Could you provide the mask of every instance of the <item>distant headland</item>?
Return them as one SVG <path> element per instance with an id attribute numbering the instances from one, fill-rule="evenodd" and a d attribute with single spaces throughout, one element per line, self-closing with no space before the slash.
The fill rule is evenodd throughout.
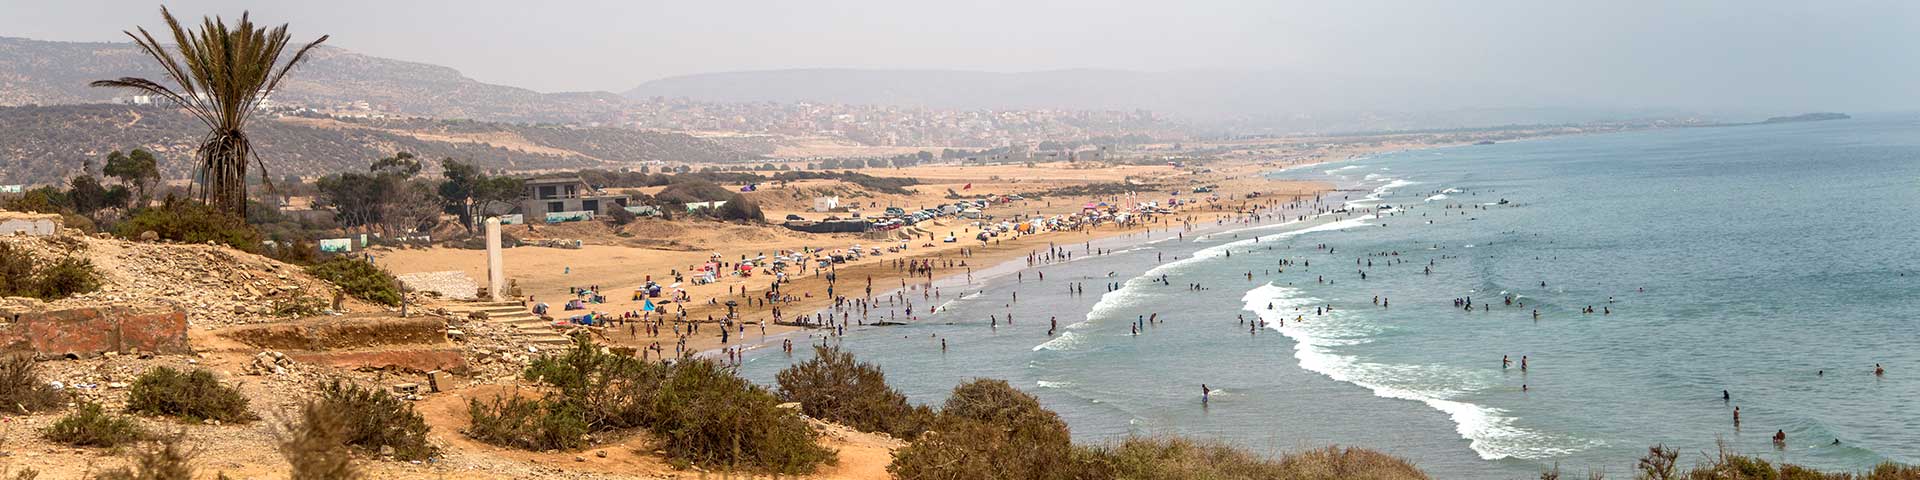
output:
<path id="1" fill-rule="evenodd" d="M 1825 112 L 1816 112 L 1790 116 L 1772 117 L 1757 123 L 1765 124 L 1790 123 L 1823 121 L 1851 119 L 1849 115 L 1843 113 Z"/>

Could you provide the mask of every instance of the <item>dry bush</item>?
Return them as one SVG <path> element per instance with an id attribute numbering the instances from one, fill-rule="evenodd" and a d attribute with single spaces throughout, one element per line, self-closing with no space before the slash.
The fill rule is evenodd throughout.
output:
<path id="1" fill-rule="evenodd" d="M 308 400 L 301 409 L 299 422 L 289 422 L 289 431 L 274 433 L 279 451 L 290 462 L 290 480 L 345 480 L 362 478 L 352 461 L 348 445 L 351 425 L 364 419 L 351 419 L 346 416 L 357 412 L 348 412 L 336 406 L 325 405 L 329 401 L 324 399 Z"/>
<path id="2" fill-rule="evenodd" d="M 106 413 L 100 405 L 91 402 L 81 405 L 77 410 L 58 420 L 41 432 L 44 437 L 51 441 L 74 446 L 111 448 L 141 440 L 147 436 L 145 430 L 131 418 Z"/>
<path id="3" fill-rule="evenodd" d="M 934 415 L 930 408 L 910 405 L 904 395 L 888 386 L 883 372 L 873 364 L 856 362 L 853 354 L 838 347 L 815 346 L 815 358 L 787 368 L 776 375 L 779 395 L 786 400 L 800 403 L 804 413 L 812 417 L 848 426 L 860 431 L 886 433 L 898 438 L 912 440 L 931 425 Z"/>
<path id="4" fill-rule="evenodd" d="M 27 413 L 57 409 L 65 403 L 67 398 L 64 393 L 51 387 L 39 374 L 39 364 L 27 355 L 12 355 L 0 360 L 0 409 L 26 414 Z"/>
<path id="5" fill-rule="evenodd" d="M 1763 459 L 1731 453 L 1723 442 L 1717 454 L 1709 456 L 1708 460 L 1678 478 L 1693 480 L 1920 480 L 1920 467 L 1890 463 L 1883 463 L 1864 473 L 1835 473 L 1823 472 L 1793 464 L 1782 464 L 1776 467 Z"/>
<path id="6" fill-rule="evenodd" d="M 1175 437 L 1165 438 L 1136 438 L 1127 439 L 1102 452 L 1116 478 L 1144 480 L 1213 479 L 1251 479 L 1292 478 L 1289 471 L 1279 463 L 1233 447 L 1223 442 L 1209 440 L 1205 441 Z"/>
<path id="7" fill-rule="evenodd" d="M 259 418 L 248 409 L 248 400 L 236 389 L 223 385 L 208 370 L 198 369 L 184 373 L 169 367 L 161 366 L 152 368 L 135 379 L 129 389 L 127 410 L 134 413 L 180 417 L 190 420 L 214 420 L 230 423 L 245 423 Z"/>
<path id="8" fill-rule="evenodd" d="M 1640 472 L 1639 478 L 1650 480 L 1671 480 L 1676 478 L 1676 462 L 1679 454 L 1677 450 L 1666 448 L 1663 443 L 1655 446 L 1649 447 L 1647 455 L 1638 460 L 1636 467 Z"/>
<path id="9" fill-rule="evenodd" d="M 1427 479 L 1426 475 L 1408 461 L 1379 452 L 1361 449 L 1330 446 L 1325 448 L 1283 456 L 1280 463 L 1294 478 L 1307 479 Z"/>
<path id="10" fill-rule="evenodd" d="M 186 450 L 182 445 L 184 438 L 184 434 L 175 434 L 170 439 L 153 441 L 133 452 L 133 466 L 104 471 L 96 476 L 96 480 L 193 480 L 196 470 L 190 463 L 193 453 Z"/>
<path id="11" fill-rule="evenodd" d="M 384 390 L 364 388 L 337 379 L 322 386 L 317 399 L 304 405 L 301 414 L 304 422 L 312 423 L 322 419 L 337 419 L 343 445 L 359 448 L 370 454 L 388 452 L 395 458 L 401 460 L 424 460 L 436 454 L 437 450 L 428 441 L 429 427 L 412 405 Z"/>

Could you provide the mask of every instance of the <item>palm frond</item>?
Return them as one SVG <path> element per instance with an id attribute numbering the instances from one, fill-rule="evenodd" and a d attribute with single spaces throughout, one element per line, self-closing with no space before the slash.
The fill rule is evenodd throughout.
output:
<path id="1" fill-rule="evenodd" d="M 198 29 L 188 29 L 163 6 L 160 11 L 172 36 L 174 52 L 143 27 L 126 33 L 179 87 L 170 87 L 151 80 L 131 77 L 91 82 L 92 86 L 134 89 L 154 94 L 180 105 L 210 127 L 195 152 L 199 165 L 200 197 L 217 207 L 244 215 L 247 168 L 253 163 L 272 189 L 265 162 L 258 154 L 244 128 L 261 103 L 308 53 L 330 37 L 325 35 L 297 50 L 288 62 L 280 61 L 292 38 L 284 24 L 270 29 L 256 27 L 249 13 L 245 13 L 231 26 L 221 17 L 205 16 Z"/>

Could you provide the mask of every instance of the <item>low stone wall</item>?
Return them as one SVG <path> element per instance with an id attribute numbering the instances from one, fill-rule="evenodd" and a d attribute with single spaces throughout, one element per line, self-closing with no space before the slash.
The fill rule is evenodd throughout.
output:
<path id="1" fill-rule="evenodd" d="M 314 351 L 418 345 L 437 346 L 447 343 L 445 320 L 438 317 L 424 316 L 410 318 L 382 317 L 364 318 L 325 318 L 236 327 L 218 334 L 257 348 L 277 350 L 305 350 Z"/>
<path id="2" fill-rule="evenodd" d="M 53 355 L 73 354 L 88 358 L 108 352 L 131 353 L 136 351 L 166 354 L 191 354 L 187 333 L 186 312 L 176 307 L 148 307 L 109 306 L 9 313 L 0 326 L 0 352 L 29 352 Z"/>

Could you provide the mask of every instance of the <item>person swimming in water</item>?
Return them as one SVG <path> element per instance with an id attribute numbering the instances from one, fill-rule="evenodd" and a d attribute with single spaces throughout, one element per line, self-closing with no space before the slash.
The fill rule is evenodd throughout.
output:
<path id="1" fill-rule="evenodd" d="M 1879 363 L 1875 363 L 1874 374 L 1877 376 L 1884 376 L 1885 370 Z"/>
<path id="2" fill-rule="evenodd" d="M 1202 384 L 1203 398 L 1203 405 L 1208 403 L 1210 400 L 1210 396 L 1211 390 L 1206 384 Z"/>
<path id="3" fill-rule="evenodd" d="M 1512 363 L 1509 355 L 1503 355 L 1502 364 L 1502 368 L 1505 369 L 1510 367 Z"/>

